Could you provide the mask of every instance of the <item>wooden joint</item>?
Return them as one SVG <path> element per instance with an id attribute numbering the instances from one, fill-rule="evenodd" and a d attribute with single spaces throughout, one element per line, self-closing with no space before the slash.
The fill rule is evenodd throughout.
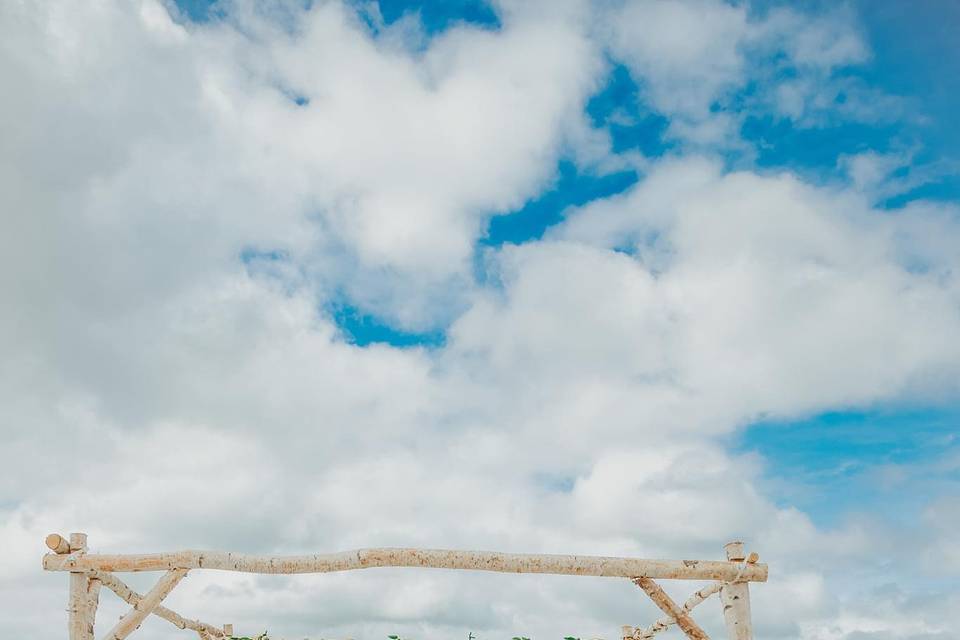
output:
<path id="1" fill-rule="evenodd" d="M 173 569 L 164 574 L 151 590 L 138 601 L 133 606 L 104 638 L 104 640 L 122 640 L 139 627 L 146 618 L 158 607 L 160 603 L 173 589 L 187 573 L 187 569 Z"/>
<path id="2" fill-rule="evenodd" d="M 744 544 L 738 541 L 725 544 L 725 549 L 729 562 L 742 562 L 740 573 L 735 580 L 725 582 L 721 588 L 720 595 L 727 632 L 730 640 L 753 640 L 749 587 L 748 582 L 741 578 L 744 572 L 750 568 L 756 566 L 755 561 L 758 557 L 752 562 L 744 562 L 757 554 L 752 554 L 748 557 L 744 551 Z"/>
<path id="3" fill-rule="evenodd" d="M 650 598 L 660 609 L 670 617 L 690 640 L 710 640 L 705 631 L 693 620 L 688 611 L 681 607 L 651 578 L 639 577 L 633 580 Z"/>
<path id="4" fill-rule="evenodd" d="M 196 620 L 187 619 L 161 605 L 157 605 L 151 613 L 156 616 L 169 622 L 178 628 L 191 630 L 197 632 L 199 636 L 207 640 L 223 638 L 223 632 L 212 625 Z M 101 581 L 103 585 L 112 591 L 123 600 L 129 604 L 136 607 L 144 597 L 134 591 L 127 585 L 113 574 L 98 571 L 94 571 L 89 575 Z"/>

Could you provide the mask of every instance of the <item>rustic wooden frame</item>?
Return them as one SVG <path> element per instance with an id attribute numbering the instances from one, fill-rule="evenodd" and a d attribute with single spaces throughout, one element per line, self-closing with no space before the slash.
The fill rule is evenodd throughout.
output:
<path id="1" fill-rule="evenodd" d="M 107 587 L 132 607 L 102 640 L 125 640 L 152 613 L 180 628 L 195 631 L 202 640 L 219 640 L 233 636 L 232 625 L 216 626 L 185 618 L 160 604 L 191 569 L 209 569 L 269 574 L 325 573 L 381 567 L 410 567 L 631 578 L 666 615 L 647 628 L 622 627 L 622 640 L 647 640 L 674 623 L 690 640 L 710 640 L 690 614 L 691 610 L 719 591 L 729 640 L 753 640 L 748 582 L 766 582 L 769 571 L 755 553 L 745 554 L 742 541 L 725 544 L 727 561 L 685 560 L 653 560 L 633 558 L 394 548 L 363 549 L 341 553 L 300 556 L 257 556 L 214 551 L 183 551 L 170 553 L 110 555 L 88 554 L 86 534 L 72 533 L 68 539 L 55 533 L 47 536 L 46 545 L 52 552 L 43 557 L 44 570 L 70 572 L 68 619 L 69 640 L 93 640 L 95 619 L 101 587 Z M 654 579 L 709 580 L 714 582 L 696 592 L 681 607 L 663 591 Z M 112 572 L 137 572 L 142 571 L 166 571 L 150 592 L 140 596 L 115 576 Z"/>

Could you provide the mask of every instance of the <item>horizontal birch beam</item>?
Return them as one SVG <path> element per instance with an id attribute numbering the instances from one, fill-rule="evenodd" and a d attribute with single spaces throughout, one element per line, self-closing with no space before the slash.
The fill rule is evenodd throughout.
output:
<path id="1" fill-rule="evenodd" d="M 120 572 L 155 571 L 178 569 L 207 569 L 266 574 L 322 573 L 385 567 L 410 567 L 471 570 L 512 573 L 531 573 L 609 577 L 766 582 L 768 573 L 767 564 L 744 564 L 731 561 L 673 560 L 655 560 L 615 557 L 535 554 L 518 554 L 482 551 L 465 551 L 398 548 L 371 548 L 331 554 L 292 556 L 263 556 L 214 551 L 185 551 L 151 554 L 71 554 L 67 555 L 47 554 L 43 559 L 43 568 L 52 571 L 88 572 L 93 571 Z"/>
<path id="2" fill-rule="evenodd" d="M 179 628 L 192 630 L 200 634 L 205 634 L 213 638 L 224 638 L 224 632 L 212 625 L 195 620 L 188 619 L 161 605 L 157 605 L 151 613 L 169 622 Z M 101 584 L 109 589 L 126 602 L 135 607 L 140 605 L 144 597 L 133 590 L 121 580 L 112 574 L 98 571 L 94 571 L 89 574 L 92 580 L 98 580 Z"/>

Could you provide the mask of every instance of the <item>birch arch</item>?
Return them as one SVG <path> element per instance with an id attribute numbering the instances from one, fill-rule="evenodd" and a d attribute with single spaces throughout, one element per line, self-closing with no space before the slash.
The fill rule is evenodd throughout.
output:
<path id="1" fill-rule="evenodd" d="M 748 583 L 767 581 L 768 570 L 755 553 L 745 554 L 742 541 L 725 544 L 726 560 L 655 560 L 634 558 L 395 548 L 363 549 L 339 553 L 296 556 L 263 556 L 214 551 L 186 551 L 146 554 L 88 554 L 86 534 L 72 533 L 68 539 L 58 534 L 47 535 L 46 545 L 52 552 L 43 557 L 44 570 L 69 572 L 68 628 L 70 640 L 94 640 L 94 626 L 101 588 L 105 587 L 130 604 L 130 608 L 101 640 L 125 640 L 150 615 L 155 615 L 180 628 L 196 632 L 202 640 L 226 640 L 233 635 L 232 625 L 217 626 L 182 616 L 160 604 L 190 571 L 202 569 L 268 574 L 325 573 L 383 567 L 404 567 L 622 578 L 632 580 L 663 612 L 663 616 L 647 627 L 622 626 L 622 640 L 648 640 L 674 624 L 691 640 L 710 640 L 691 615 L 693 609 L 718 592 L 729 640 L 753 640 Z M 658 585 L 658 579 L 712 581 L 679 605 Z M 163 571 L 162 576 L 147 593 L 140 595 L 113 574 L 117 572 Z"/>

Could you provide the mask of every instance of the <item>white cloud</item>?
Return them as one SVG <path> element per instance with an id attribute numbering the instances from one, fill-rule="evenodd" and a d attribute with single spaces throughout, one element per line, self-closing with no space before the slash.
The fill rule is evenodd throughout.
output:
<path id="1" fill-rule="evenodd" d="M 649 106 L 671 119 L 666 136 L 695 147 L 743 148 L 739 132 L 745 112 L 742 106 L 730 104 L 730 98 L 753 83 L 756 88 L 740 99 L 751 109 L 789 119 L 802 126 L 815 126 L 828 117 L 874 122 L 903 117 L 903 102 L 834 73 L 868 61 L 871 55 L 849 11 L 838 9 L 822 15 L 802 13 L 792 9 L 754 10 L 746 3 L 729 3 L 722 0 L 628 0 L 609 13 L 606 23 L 612 55 L 627 65 L 641 89 L 642 98 Z"/>
<path id="2" fill-rule="evenodd" d="M 609 247 L 631 246 L 641 262 L 655 265 L 662 272 L 656 281 L 656 313 L 672 317 L 680 335 L 675 353 L 678 385 L 689 390 L 712 390 L 725 404 L 738 395 L 737 389 L 751 389 L 750 405 L 760 412 L 795 414 L 813 410 L 821 403 L 847 405 L 869 403 L 909 389 L 916 380 L 948 379 L 960 353 L 945 345 L 957 344 L 955 302 L 959 285 L 950 275 L 957 258 L 944 256 L 918 271 L 910 260 L 899 261 L 899 236 L 919 221 L 870 210 L 858 196 L 809 188 L 788 175 L 761 177 L 747 173 L 721 174 L 717 168 L 696 159 L 663 164 L 632 192 L 573 213 L 557 235 L 570 240 L 582 239 Z M 944 221 L 942 232 L 956 238 L 956 222 Z"/>
<path id="3" fill-rule="evenodd" d="M 648 83 L 651 101 L 663 112 L 701 118 L 706 116 L 711 103 L 723 89 L 741 82 L 744 72 L 744 61 L 739 48 L 749 30 L 746 8 L 712 0 L 696 0 L 688 2 L 670 2 L 656 0 L 648 2 L 626 2 L 619 13 L 612 18 L 616 24 L 613 38 L 615 54 L 623 58 L 640 77 Z"/>
<path id="4" fill-rule="evenodd" d="M 463 281 L 468 275 L 473 244 L 491 213 L 514 210 L 548 183 L 567 135 L 583 137 L 582 104 L 595 88 L 601 68 L 598 50 L 577 25 L 561 20 L 508 19 L 497 32 L 461 27 L 435 38 L 423 54 L 406 53 L 371 40 L 347 9 L 331 3 L 311 12 L 293 37 L 279 37 L 264 50 L 266 61 L 258 67 L 259 82 L 275 82 L 311 100 L 305 108 L 295 109 L 276 92 L 251 103 L 247 83 L 224 88 L 222 116 L 247 144 L 251 158 L 270 148 L 282 159 L 283 171 L 295 166 L 302 195 L 312 203 L 328 235 L 344 245 L 361 277 L 347 272 L 333 274 L 364 306 L 414 325 L 432 322 L 443 308 L 428 304 L 426 314 L 421 311 L 432 282 L 441 285 L 444 305 L 452 290 L 449 280 Z M 396 295 L 398 288 L 409 300 Z"/>
<path id="5" fill-rule="evenodd" d="M 181 255 L 182 270 L 167 268 L 166 279 L 229 261 L 246 245 L 283 250 L 308 271 L 323 293 L 341 287 L 360 305 L 415 327 L 448 317 L 469 275 L 472 244 L 492 213 L 513 210 L 549 182 L 567 137 L 596 146 L 585 128 L 582 106 L 602 70 L 598 50 L 576 23 L 518 18 L 496 32 L 461 27 L 440 36 L 421 54 L 373 41 L 359 20 L 338 3 L 326 3 L 299 15 L 298 29 L 291 33 L 264 17 L 236 9 L 235 25 L 218 23 L 185 31 L 162 15 L 154 2 L 143 2 L 140 10 L 129 5 L 9 7 L 8 82 L 17 100 L 4 106 L 6 120 L 28 123 L 11 141 L 10 155 L 20 160 L 8 175 L 10 205 L 43 206 L 83 233 L 119 224 L 130 234 L 128 264 L 145 251 Z M 200 254 L 169 229 L 208 224 L 211 241 Z M 74 244 L 96 242 L 98 235 L 72 235 Z M 299 108 L 284 92 L 310 99 Z M 163 230 L 154 229 L 160 211 L 166 224 Z M 118 272 L 132 278 L 140 271 L 123 268 Z M 42 233 L 39 219 L 26 228 Z M 66 260 L 78 251 L 65 247 Z M 77 261 L 92 259 L 85 249 Z M 150 249 L 136 246 L 149 238 Z"/>
<path id="6" fill-rule="evenodd" d="M 839 169 L 843 170 L 854 187 L 872 200 L 877 201 L 908 193 L 912 190 L 925 184 L 932 183 L 950 174 L 953 169 L 951 163 L 942 161 L 928 162 L 917 161 L 918 149 L 903 149 L 884 153 L 869 151 L 840 156 L 837 163 Z"/>
<path id="7" fill-rule="evenodd" d="M 890 597 L 879 614 L 862 596 L 890 578 L 869 553 L 892 548 L 901 531 L 853 522 L 826 530 L 764 490 L 762 460 L 728 452 L 724 439 L 758 414 L 793 416 L 845 406 L 957 393 L 957 217 L 951 208 L 916 204 L 899 217 L 871 209 L 862 191 L 876 172 L 854 168 L 853 186 L 817 189 L 789 175 L 727 174 L 712 160 L 690 155 L 657 161 L 634 190 L 575 210 L 541 242 L 489 250 L 485 258 L 496 283 L 480 286 L 469 277 L 474 244 L 489 215 L 518 207 L 545 187 L 565 146 L 583 162 L 618 164 L 581 112 L 603 73 L 602 48 L 620 46 L 680 124 L 707 130 L 716 124 L 702 107 L 746 74 L 740 43 L 755 26 L 742 7 L 722 5 L 632 5 L 623 9 L 648 40 L 600 41 L 589 5 L 570 2 L 546 19 L 540 6 L 502 3 L 500 32 L 458 26 L 417 51 L 404 34 L 374 39 L 349 9 L 335 2 L 292 13 L 294 26 L 237 3 L 225 23 L 179 26 L 155 3 L 5 4 L 0 10 L 0 71 L 8 98 L 0 106 L 5 128 L 0 157 L 2 296 L 9 313 L 0 316 L 1 463 L 8 471 L 0 488 L 1 600 L 12 605 L 7 633 L 52 639 L 62 633 L 65 577 L 38 571 L 44 533 L 86 529 L 94 549 L 133 550 L 204 546 L 285 552 L 402 544 L 621 554 L 718 557 L 727 538 L 744 535 L 771 562 L 773 583 L 755 588 L 757 620 L 766 637 L 855 638 L 858 631 L 909 637 L 893 616 L 912 608 L 915 588 Z M 375 637 L 407 629 L 420 636 L 459 633 L 465 623 L 491 637 L 521 632 L 612 636 L 623 623 L 640 624 L 659 615 L 626 581 L 397 572 L 290 579 L 197 574 L 172 596 L 174 609 L 250 631 Z M 452 318 L 446 345 L 434 350 L 348 345 L 322 308 L 343 291 L 356 303 L 417 327 Z M 803 64 L 832 69 L 862 54 L 848 39 L 820 57 L 809 33 L 790 54 Z M 663 30 L 701 15 L 713 11 L 715 26 L 694 43 Z M 917 613 L 930 633 L 954 611 L 945 595 Z M 927 512 L 934 529 L 950 531 L 953 506 L 937 502 Z M 851 587 L 844 575 L 865 563 L 864 588 Z M 720 630 L 715 602 L 701 616 L 710 630 Z M 151 621 L 142 637 L 159 637 L 170 630 Z M 243 265 L 244 248 L 266 256 Z"/>

